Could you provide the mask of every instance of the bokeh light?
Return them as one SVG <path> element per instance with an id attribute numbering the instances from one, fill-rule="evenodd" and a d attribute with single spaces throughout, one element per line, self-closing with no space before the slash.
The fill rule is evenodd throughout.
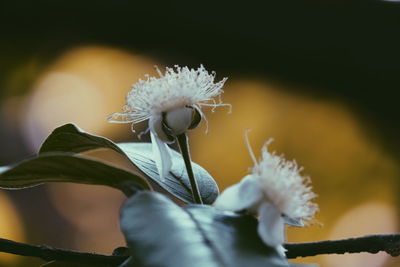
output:
<path id="1" fill-rule="evenodd" d="M 113 250 L 117 247 L 126 245 L 119 227 L 119 209 L 122 203 L 125 198 L 122 193 L 114 189 L 102 186 L 85 185 L 77 184 L 63 183 L 61 184 L 52 184 L 49 189 L 50 198 L 59 213 L 69 222 L 75 227 L 75 233 L 73 237 L 73 244 L 74 248 L 82 251 L 92 251 L 98 253 L 111 254 Z"/>
<path id="2" fill-rule="evenodd" d="M 155 74 L 154 62 L 146 58 L 116 49 L 96 46 L 74 48 L 59 57 L 37 80 L 31 93 L 25 101 L 22 119 L 23 131 L 29 144 L 35 152 L 45 137 L 56 127 L 69 122 L 75 123 L 86 130 L 96 134 L 115 136 L 121 128 L 108 123 L 106 119 L 107 115 L 120 111 L 125 102 L 126 92 L 130 90 L 131 84 L 148 73 Z"/>
<path id="3" fill-rule="evenodd" d="M 14 205 L 5 193 L 0 191 L 0 237 L 3 238 L 12 240 L 20 242 L 25 242 L 25 235 L 20 215 L 16 212 L 16 208 Z M 0 265 L 9 266 L 19 261 L 19 257 L 11 254 L 5 253 L 0 253 Z"/>
<path id="4" fill-rule="evenodd" d="M 74 248 L 82 251 L 93 251 L 100 253 L 111 254 L 116 247 L 125 246 L 125 242 L 122 234 L 119 228 L 119 210 L 123 202 L 126 198 L 122 193 L 114 189 L 102 186 L 85 185 L 77 184 L 52 184 L 48 189 L 50 198 L 57 210 L 66 220 L 72 224 L 75 229 L 75 233 L 73 237 L 73 244 Z M 128 170 L 135 172 L 137 171 L 127 158 L 116 152 L 110 149 L 97 149 L 82 153 L 82 154 L 88 157 Z"/>
<path id="5" fill-rule="evenodd" d="M 347 238 L 373 234 L 388 234 L 396 232 L 398 228 L 397 210 L 392 206 L 386 203 L 376 202 L 366 202 L 349 210 L 339 218 L 336 224 L 331 231 L 329 238 L 332 239 L 343 239 Z M 324 261 L 323 266 L 330 267 L 342 266 L 363 267 L 379 267 L 384 266 L 385 262 L 391 257 L 385 252 L 381 252 L 377 254 L 370 254 L 366 253 L 341 255 L 340 257 L 328 255 L 324 256 Z"/>

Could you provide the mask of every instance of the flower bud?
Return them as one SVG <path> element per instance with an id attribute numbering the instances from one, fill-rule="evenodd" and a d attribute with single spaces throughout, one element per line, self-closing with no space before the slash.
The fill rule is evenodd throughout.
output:
<path id="1" fill-rule="evenodd" d="M 188 130 L 188 129 L 192 129 L 196 127 L 199 123 L 201 119 L 201 116 L 199 112 L 196 108 L 189 106 L 185 106 L 185 107 L 172 110 L 165 113 L 164 116 L 163 122 L 172 135 L 174 136 L 182 134 Z"/>
<path id="2" fill-rule="evenodd" d="M 167 143 L 171 143 L 174 141 L 174 137 L 185 132 L 189 129 L 193 129 L 197 127 L 201 120 L 201 115 L 197 108 L 188 106 L 182 108 L 178 108 L 161 114 L 157 114 L 150 117 L 149 122 L 149 127 L 152 132 L 162 141 Z"/>

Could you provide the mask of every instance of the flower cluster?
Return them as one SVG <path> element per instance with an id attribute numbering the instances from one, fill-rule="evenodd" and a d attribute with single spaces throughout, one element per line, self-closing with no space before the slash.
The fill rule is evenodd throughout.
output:
<path id="1" fill-rule="evenodd" d="M 226 105 L 222 103 L 220 97 L 218 104 L 214 98 L 220 96 L 226 78 L 214 83 L 215 73 L 209 74 L 202 65 L 197 69 L 191 69 L 184 67 L 167 68 L 164 75 L 158 70 L 159 78 L 146 76 L 147 80 L 139 80 L 128 94 L 123 113 L 115 113 L 109 116 L 109 122 L 136 123 L 149 119 L 150 134 L 153 146 L 154 157 L 161 180 L 169 173 L 172 163 L 168 143 L 174 142 L 175 138 L 188 130 L 196 127 L 204 116 L 201 110 L 201 106 L 210 106 L 214 107 Z M 299 168 L 295 161 L 287 161 L 282 157 L 267 151 L 268 143 L 263 147 L 260 161 L 257 161 L 251 149 L 246 135 L 247 145 L 254 164 L 250 174 L 245 177 L 238 183 L 226 189 L 217 199 L 214 205 L 219 209 L 237 212 L 244 211 L 259 216 L 258 232 L 264 243 L 277 249 L 284 256 L 283 244 L 285 240 L 285 223 L 300 226 L 305 222 L 312 220 L 314 213 L 318 210 L 318 206 L 310 201 L 316 196 L 311 190 L 309 178 L 301 175 L 302 168 Z"/>

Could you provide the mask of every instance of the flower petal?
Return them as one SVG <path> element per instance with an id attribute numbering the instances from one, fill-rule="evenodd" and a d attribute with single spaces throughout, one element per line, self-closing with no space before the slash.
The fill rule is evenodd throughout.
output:
<path id="1" fill-rule="evenodd" d="M 170 149 L 166 143 L 165 143 L 152 132 L 154 131 L 150 131 L 150 133 L 152 144 L 154 160 L 158 169 L 161 181 L 164 181 L 165 177 L 169 172 L 170 171 L 172 166 L 171 153 Z"/>
<path id="2" fill-rule="evenodd" d="M 173 141 L 173 138 L 167 135 L 164 130 L 163 128 L 162 121 L 163 119 L 161 114 L 155 114 L 150 117 L 148 124 L 151 132 L 157 137 L 161 140 L 165 142 L 170 143 Z"/>
<path id="3" fill-rule="evenodd" d="M 268 202 L 264 202 L 266 203 L 261 204 L 259 208 L 259 212 L 260 218 L 259 216 L 258 232 L 260 236 L 264 243 L 272 247 L 277 247 L 282 245 L 285 241 L 284 225 L 284 221 L 279 210 L 272 204 Z"/>
<path id="4" fill-rule="evenodd" d="M 236 211 L 253 208 L 261 200 L 263 196 L 263 192 L 261 190 L 257 180 L 251 175 L 247 175 L 239 183 L 229 187 L 223 191 L 214 204 L 215 207 L 221 210 Z"/>

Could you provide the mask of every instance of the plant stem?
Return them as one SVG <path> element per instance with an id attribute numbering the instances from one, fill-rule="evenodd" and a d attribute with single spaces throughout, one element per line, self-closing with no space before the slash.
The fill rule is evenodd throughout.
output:
<path id="1" fill-rule="evenodd" d="M 334 254 L 357 253 L 364 252 L 373 253 L 377 253 L 381 251 L 384 251 L 394 257 L 396 256 L 400 256 L 400 234 L 390 234 L 386 235 L 371 235 L 362 237 L 336 240 L 331 240 L 303 243 L 288 243 L 283 246 L 288 250 L 286 254 L 288 258 L 314 256 L 322 254 Z"/>
<path id="2" fill-rule="evenodd" d="M 287 258 L 305 257 L 326 254 L 360 253 L 360 252 L 377 253 L 380 251 L 384 251 L 394 257 L 400 255 L 400 234 L 390 234 L 386 235 L 374 235 L 338 240 L 332 240 L 304 243 L 288 243 L 283 245 L 288 251 L 286 252 Z M 90 253 L 73 251 L 41 245 L 39 246 L 26 244 L 0 238 L 0 252 L 10 253 L 16 255 L 37 257 L 47 261 L 57 261 L 86 264 L 93 264 L 97 266 L 118 266 L 127 259 L 128 256 L 120 255 L 121 256 L 109 255 L 105 255 Z"/>
<path id="3" fill-rule="evenodd" d="M 191 186 L 192 195 L 195 203 L 199 204 L 203 204 L 196 180 L 194 176 L 194 175 L 191 163 L 191 158 L 189 150 L 189 146 L 188 139 L 186 133 L 181 134 L 176 136 L 180 150 L 184 160 L 189 179 Z"/>
<path id="4" fill-rule="evenodd" d="M 28 256 L 40 258 L 46 261 L 59 261 L 75 263 L 88 264 L 93 264 L 97 266 L 116 266 L 122 263 L 128 257 L 124 256 L 110 256 L 83 252 L 73 251 L 41 245 L 40 246 L 25 244 L 1 238 L 0 239 L 0 252 L 4 252 L 12 254 L 24 256 Z"/>

